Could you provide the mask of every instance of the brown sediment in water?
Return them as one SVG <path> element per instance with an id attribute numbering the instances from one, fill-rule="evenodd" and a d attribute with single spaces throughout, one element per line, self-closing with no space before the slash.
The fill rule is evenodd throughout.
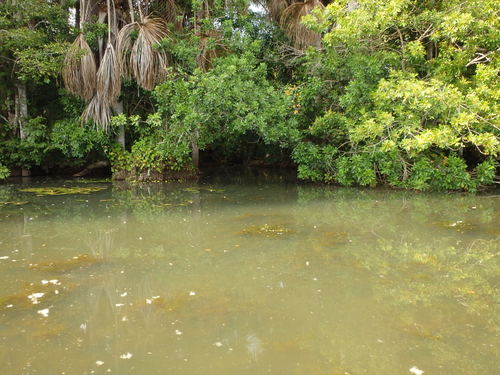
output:
<path id="1" fill-rule="evenodd" d="M 42 305 L 44 306 L 62 298 L 62 296 L 78 287 L 78 284 L 72 283 L 65 280 L 57 280 L 57 283 L 46 282 L 46 284 L 38 283 L 27 283 L 16 292 L 2 297 L 0 297 L 0 311 L 8 312 L 9 311 L 23 311 L 38 310 Z M 31 298 L 29 297 L 36 293 L 43 293 L 43 296 L 36 298 Z"/>
<path id="2" fill-rule="evenodd" d="M 27 326 L 31 332 L 31 336 L 36 339 L 45 340 L 60 337 L 67 334 L 69 328 L 66 324 L 59 322 L 55 322 L 51 320 L 44 320 L 41 326 L 38 319 L 30 330 L 29 324 Z"/>
<path id="3" fill-rule="evenodd" d="M 70 259 L 55 261 L 31 264 L 30 269 L 54 273 L 63 273 L 71 271 L 77 269 L 81 269 L 86 268 L 97 265 L 102 263 L 103 261 L 94 256 L 87 254 L 81 254 Z"/>
<path id="4" fill-rule="evenodd" d="M 442 336 L 435 332 L 426 328 L 423 326 L 419 324 L 413 323 L 415 324 L 409 324 L 401 328 L 401 331 L 406 334 L 415 337 L 419 338 L 432 340 L 437 341 L 443 340 Z"/>

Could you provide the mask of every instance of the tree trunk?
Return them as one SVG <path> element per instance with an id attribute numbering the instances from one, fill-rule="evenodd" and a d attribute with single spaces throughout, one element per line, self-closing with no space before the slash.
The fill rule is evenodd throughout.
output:
<path id="1" fill-rule="evenodd" d="M 99 57 L 99 61 L 103 61 L 102 60 L 105 50 L 104 39 L 101 37 L 99 37 L 98 40 Z M 100 9 L 99 8 L 98 19 L 98 23 L 103 24 L 104 24 L 107 16 L 107 12 Z"/>
<path id="2" fill-rule="evenodd" d="M 75 3 L 75 27 L 78 29 L 80 29 L 81 19 L 81 10 L 80 1 L 78 0 Z"/>
<path id="3" fill-rule="evenodd" d="M 118 129 L 117 128 L 117 133 L 115 139 L 118 144 L 120 144 L 121 148 L 124 150 L 126 145 L 125 136 L 125 129 L 124 125 L 120 125 Z M 123 109 L 123 103 L 124 102 L 120 101 L 113 105 L 113 110 L 115 114 L 120 115 L 118 114 L 123 114 L 124 110 Z"/>
<path id="4" fill-rule="evenodd" d="M 192 158 L 193 164 L 196 169 L 198 169 L 199 165 L 199 154 L 198 139 L 199 135 L 198 130 L 194 130 L 193 134 L 192 135 L 192 145 L 191 143 L 192 149 Z"/>
<path id="5" fill-rule="evenodd" d="M 16 82 L 15 87 L 16 91 L 15 96 L 15 122 L 16 126 L 19 130 L 19 135 L 21 139 L 26 139 L 26 131 L 25 127 L 28 116 L 27 94 L 26 91 L 26 84 L 21 82 Z"/>
<path id="6" fill-rule="evenodd" d="M 15 85 L 16 92 L 15 93 L 15 123 L 18 130 L 19 128 L 19 136 L 22 140 L 26 138 L 26 122 L 28 118 L 28 110 L 27 95 L 26 84 L 22 82 L 16 82 Z M 22 176 L 25 177 L 30 176 L 30 171 L 23 168 L 22 171 Z"/>

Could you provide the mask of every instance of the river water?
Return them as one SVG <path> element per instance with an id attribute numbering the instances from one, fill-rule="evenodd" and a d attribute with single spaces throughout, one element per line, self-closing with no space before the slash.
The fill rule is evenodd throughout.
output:
<path id="1" fill-rule="evenodd" d="M 494 193 L 474 195 L 338 188 L 290 183 L 280 178 L 256 179 L 234 178 L 192 183 L 125 185 L 96 180 L 73 181 L 45 180 L 0 185 L 0 374 L 9 374 L 305 374 L 310 375 L 409 374 L 494 374 L 499 368 L 499 318 L 498 301 L 500 230 L 498 218 L 499 198 Z"/>

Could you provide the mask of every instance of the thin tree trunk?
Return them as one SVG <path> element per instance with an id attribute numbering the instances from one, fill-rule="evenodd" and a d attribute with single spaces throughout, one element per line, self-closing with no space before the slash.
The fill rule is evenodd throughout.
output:
<path id="1" fill-rule="evenodd" d="M 26 84 L 21 82 L 16 82 L 15 86 L 16 90 L 16 124 L 19 130 L 19 134 L 21 139 L 26 139 L 25 127 L 26 121 L 28 117 L 27 92 L 26 94 Z"/>
<path id="2" fill-rule="evenodd" d="M 98 40 L 99 57 L 99 61 L 103 61 L 102 60 L 104 53 L 105 48 L 104 45 L 104 39 L 101 37 L 99 37 Z M 98 23 L 103 24 L 105 23 L 105 20 L 107 16 L 107 12 L 102 12 L 104 11 L 99 10 L 98 17 Z"/>
<path id="3" fill-rule="evenodd" d="M 196 169 L 198 169 L 199 165 L 199 152 L 198 139 L 199 135 L 198 130 L 194 130 L 193 134 L 192 135 L 192 145 L 191 143 L 192 149 L 192 158 L 193 164 Z"/>
<path id="4" fill-rule="evenodd" d="M 80 29 L 81 17 L 81 10 L 80 1 L 78 0 L 75 3 L 75 27 L 78 29 Z"/>
<path id="5" fill-rule="evenodd" d="M 125 129 L 124 125 L 120 125 L 117 132 L 115 139 L 118 144 L 123 148 L 121 149 L 125 149 L 126 144 L 125 137 Z M 123 107 L 123 103 L 124 102 L 120 101 L 113 105 L 113 111 L 118 115 L 123 113 L 124 112 Z"/>
<path id="6" fill-rule="evenodd" d="M 28 118 L 28 110 L 27 95 L 26 84 L 19 81 L 15 83 L 16 94 L 15 92 L 15 122 L 16 126 L 19 130 L 19 136 L 22 140 L 26 138 L 26 122 Z M 22 176 L 25 177 L 30 176 L 30 171 L 23 168 L 22 171 Z"/>

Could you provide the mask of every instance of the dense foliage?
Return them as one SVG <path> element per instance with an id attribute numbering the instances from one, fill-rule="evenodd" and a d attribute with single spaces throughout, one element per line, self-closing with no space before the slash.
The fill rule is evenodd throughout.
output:
<path id="1" fill-rule="evenodd" d="M 398 188 L 473 190 L 495 182 L 499 149 L 499 61 L 500 33 L 497 1 L 383 0 L 283 1 L 268 0 L 250 12 L 246 1 L 206 1 L 178 2 L 172 10 L 161 2 L 117 2 L 119 9 L 106 8 L 106 1 L 9 0 L 0 3 L 0 96 L 4 106 L 0 107 L 0 178 L 8 175 L 7 169 L 43 167 L 48 171 L 67 166 L 80 167 L 98 160 L 110 159 L 114 173 L 124 170 L 142 172 L 197 168 L 199 158 L 218 163 L 258 159 L 263 163 L 286 163 L 296 165 L 299 178 L 349 186 L 387 184 Z M 67 89 L 61 88 L 60 71 Z"/>

